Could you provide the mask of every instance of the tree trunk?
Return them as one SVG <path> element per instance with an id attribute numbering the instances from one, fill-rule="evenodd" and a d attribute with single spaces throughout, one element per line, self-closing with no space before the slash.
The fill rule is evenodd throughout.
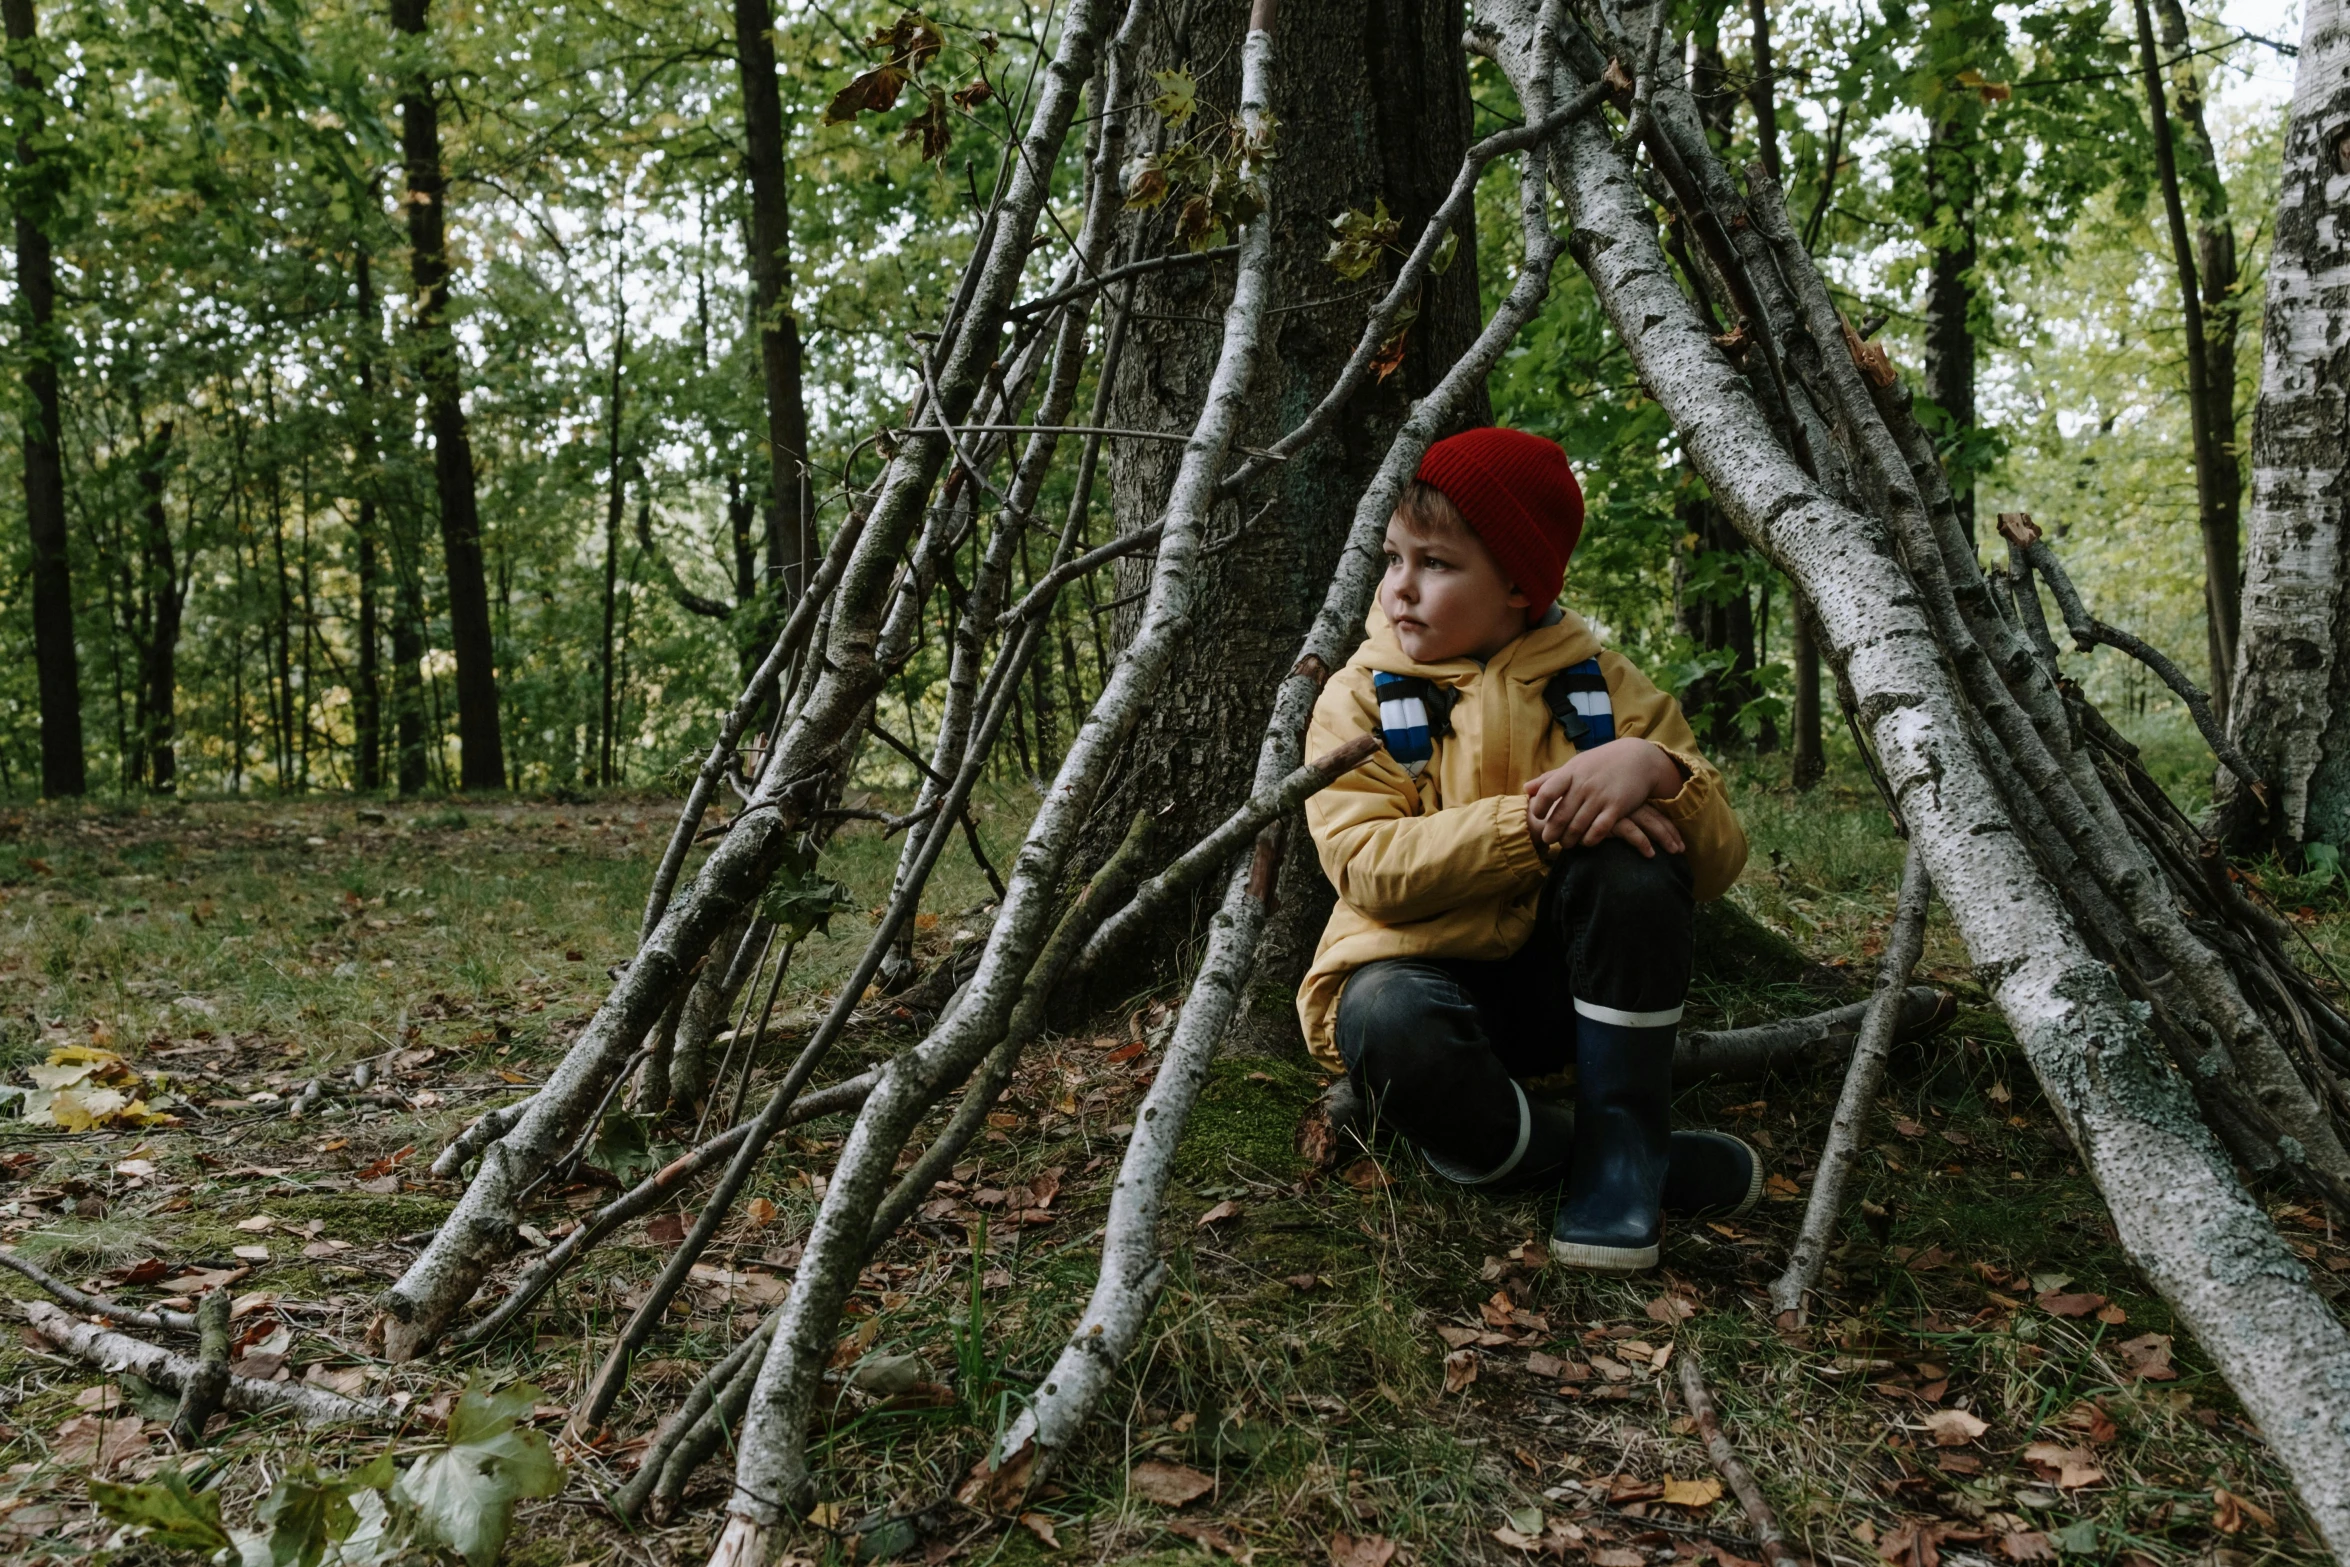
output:
<path id="1" fill-rule="evenodd" d="M 447 582 L 451 646 L 456 665 L 461 788 L 496 792 L 506 787 L 496 670 L 468 424 L 461 400 L 459 354 L 448 320 L 450 268 L 446 252 L 446 177 L 441 162 L 434 81 L 424 59 L 429 0 L 391 0 L 392 25 L 410 40 L 409 73 L 399 100 L 408 197 L 406 207 L 420 349 L 418 362 L 435 449 L 435 472 Z"/>
<path id="2" fill-rule="evenodd" d="M 1219 822 L 1248 790 L 1255 757 L 1229 737 L 1261 731 L 1276 687 L 1322 599 L 1357 497 L 1414 398 L 1428 392 L 1481 327 L 1472 236 L 1466 234 L 1451 267 L 1425 287 L 1398 372 L 1357 394 L 1327 438 L 1280 467 L 1269 511 L 1233 545 L 1200 560 L 1202 616 L 1135 731 L 1079 863 L 1100 864 L 1138 808 L 1168 809 L 1155 841 L 1188 844 Z M 1272 165 L 1277 324 L 1249 400 L 1241 444 L 1265 445 L 1297 422 L 1335 379 L 1362 330 L 1364 289 L 1394 268 L 1351 286 L 1323 262 L 1330 219 L 1384 201 L 1408 250 L 1447 191 L 1468 145 L 1471 113 L 1458 0 L 1293 0 L 1282 7 L 1282 35 L 1311 42 L 1311 66 L 1280 72 L 1274 86 L 1281 154 Z M 1218 308 L 1230 271 L 1221 265 L 1178 268 L 1141 279 L 1107 421 L 1113 427 L 1167 429 L 1189 425 L 1216 360 Z M 1333 896 L 1312 855 L 1285 857 L 1274 916 L 1236 1042 L 1256 1050 L 1298 1050 L 1292 998 Z M 1188 68 L 1199 72 L 1200 103 L 1229 111 L 1237 101 L 1239 62 L 1230 42 L 1247 28 L 1249 0 L 1212 0 L 1146 20 L 1138 56 L 1141 70 Z M 1184 449 L 1164 442 L 1114 442 L 1110 451 L 1114 510 L 1122 532 L 1155 523 Z M 1173 953 L 1214 907 L 1210 902 L 1181 906 L 1136 949 Z M 1166 250 L 1166 210 L 1141 213 L 1140 255 Z M 1138 593 L 1150 576 L 1147 558 L 1121 566 L 1117 598 Z M 1211 538 L 1230 536 L 1245 520 L 1236 503 L 1220 504 Z M 1482 394 L 1462 416 L 1462 427 L 1491 422 Z M 1162 129 L 1144 115 L 1136 150 L 1150 151 Z M 1115 631 L 1121 644 L 1132 635 L 1137 610 L 1122 611 Z"/>
<path id="3" fill-rule="evenodd" d="M 372 792 L 383 787 L 382 697 L 379 658 L 381 631 L 382 564 L 377 535 L 378 524 L 374 390 L 374 353 L 377 322 L 370 256 L 362 246 L 356 254 L 354 269 L 355 305 L 359 327 L 357 365 L 359 408 L 354 440 L 357 474 L 357 562 L 358 624 L 355 677 L 352 693 L 355 759 L 354 780 L 359 791 Z"/>
<path id="4" fill-rule="evenodd" d="M 2154 17 L 2171 70 L 2174 115 L 2163 116 L 2175 163 L 2164 179 L 2166 206 L 2175 212 L 2182 203 L 2193 226 L 2192 252 L 2178 246 L 2181 218 L 2173 218 L 2173 242 L 2183 290 L 2198 290 L 2202 331 L 2187 343 L 2191 357 L 2200 349 L 2203 392 L 2198 402 L 2195 451 L 2199 509 L 2206 559 L 2207 636 L 2212 668 L 2211 697 L 2220 712 L 2228 710 L 2241 618 L 2241 505 L 2243 478 L 2236 410 L 2236 347 L 2241 321 L 2237 247 L 2226 189 L 2204 115 L 2204 95 L 2193 62 L 2186 16 L 2179 0 L 2154 0 Z"/>
<path id="5" fill-rule="evenodd" d="M 17 310 L 27 407 L 22 423 L 35 657 L 40 709 L 44 794 L 52 797 L 84 794 L 86 779 L 61 445 L 61 413 L 52 244 L 43 222 L 54 211 L 66 171 L 58 159 L 44 159 L 37 145 L 44 125 L 40 103 L 48 87 L 32 63 L 37 31 L 33 0 L 0 0 L 0 17 L 13 53 L 12 78 L 25 103 L 27 122 L 15 149 L 21 172 L 15 203 Z"/>
<path id="6" fill-rule="evenodd" d="M 1935 206 L 1929 220 L 1943 233 L 1930 242 L 1923 373 L 1924 395 L 1946 415 L 1947 425 L 1935 434 L 1946 447 L 1962 443 L 1975 424 L 1976 347 L 1970 317 L 1974 291 L 1971 275 L 1976 262 L 1971 203 L 1972 171 L 1964 144 L 1972 138 L 1969 128 L 1954 118 L 1936 125 L 1928 158 L 1929 188 Z M 1976 538 L 1973 484 L 1963 479 L 1953 484 L 1961 525 L 1970 543 Z"/>
<path id="7" fill-rule="evenodd" d="M 2234 242 L 2190 63 L 2179 62 L 2187 77 L 2182 106 L 2191 104 L 2192 130 L 2187 139 L 2198 193 L 2199 233 L 2190 236 L 2181 168 L 2147 0 L 2137 0 L 2134 7 L 2158 173 L 2181 300 L 2186 355 L 2192 455 L 2206 565 L 2207 636 L 2212 701 L 2226 709 L 2237 632 L 2240 470 L 2234 451 L 2233 341 L 2232 309 L 2224 327 L 2205 319 L 2209 285 L 2199 282 L 2198 249 L 2233 282 Z M 2166 33 L 2175 19 L 2181 45 L 2186 30 L 2176 0 L 2168 0 Z"/>
<path id="8" fill-rule="evenodd" d="M 138 696 L 139 742 L 148 787 L 160 795 L 176 791 L 175 699 L 176 695 L 176 645 L 181 633 L 183 600 L 179 569 L 169 529 L 165 498 L 168 457 L 174 426 L 168 419 L 157 427 L 142 456 L 139 478 L 145 497 L 142 553 L 147 611 Z"/>
<path id="9" fill-rule="evenodd" d="M 615 678 L 615 648 L 618 554 L 626 488 L 622 457 L 623 378 L 626 348 L 625 301 L 620 277 L 616 274 L 614 292 L 615 322 L 608 396 L 608 489 L 604 549 L 600 658 L 601 700 L 598 717 L 597 782 L 607 787 L 614 782 Z"/>
<path id="10" fill-rule="evenodd" d="M 2246 842 L 2350 844 L 2350 627 L 2344 597 L 2350 559 L 2344 548 L 2345 504 L 2350 495 L 2350 303 L 2336 282 L 2350 266 L 2350 231 L 2337 221 L 2331 186 L 2350 166 L 2338 129 L 2350 116 L 2350 19 L 2341 0 L 2310 0 L 2305 15 L 2266 286 L 2260 392 L 2253 419 L 2253 485 L 2237 674 L 2230 707 L 2230 736 L 2269 782 L 2266 811 L 2223 770 L 2216 793 L 2236 839 Z"/>
<path id="11" fill-rule="evenodd" d="M 803 500 L 808 435 L 802 385 L 802 349 L 796 319 L 791 310 L 790 197 L 772 20 L 768 0 L 734 0 L 734 25 L 742 94 L 750 209 L 749 258 L 767 418 L 766 450 L 771 486 L 766 547 L 769 590 L 779 616 L 805 587 L 815 547 Z"/>

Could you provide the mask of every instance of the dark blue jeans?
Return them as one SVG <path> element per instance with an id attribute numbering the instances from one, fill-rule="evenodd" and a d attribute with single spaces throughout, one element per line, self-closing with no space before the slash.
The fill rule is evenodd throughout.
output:
<path id="1" fill-rule="evenodd" d="M 1336 1042 L 1354 1083 L 1381 1122 L 1448 1166 L 1486 1171 L 1508 1156 L 1522 1125 L 1515 1079 L 1545 1076 L 1573 1064 L 1577 1013 L 1609 1022 L 1662 1027 L 1678 1020 L 1691 977 L 1694 905 L 1691 872 L 1679 854 L 1645 858 L 1620 839 L 1562 854 L 1546 882 L 1534 930 L 1519 951 L 1501 960 L 1399 959 L 1370 963 L 1348 977 L 1336 1018 Z"/>

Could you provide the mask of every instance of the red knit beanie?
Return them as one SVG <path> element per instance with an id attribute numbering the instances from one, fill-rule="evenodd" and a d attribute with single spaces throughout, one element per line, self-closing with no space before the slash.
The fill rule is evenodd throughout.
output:
<path id="1" fill-rule="evenodd" d="M 1539 613 L 1557 599 L 1567 562 L 1579 540 L 1584 516 L 1583 497 L 1564 452 L 1556 443 L 1530 433 L 1502 428 L 1480 428 L 1457 434 L 1431 445 L 1419 467 L 1416 478 L 1440 491 L 1459 510 L 1516 588 L 1526 594 Z"/>

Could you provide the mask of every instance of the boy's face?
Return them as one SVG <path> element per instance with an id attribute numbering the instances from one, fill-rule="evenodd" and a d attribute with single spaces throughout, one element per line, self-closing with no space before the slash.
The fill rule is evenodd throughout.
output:
<path id="1" fill-rule="evenodd" d="M 1488 659 L 1525 631 L 1531 600 L 1508 581 L 1494 557 L 1470 529 L 1462 525 L 1430 532 L 1401 511 L 1389 520 L 1385 538 L 1385 570 L 1377 599 L 1404 652 L 1418 663 L 1434 663 L 1465 656 Z"/>

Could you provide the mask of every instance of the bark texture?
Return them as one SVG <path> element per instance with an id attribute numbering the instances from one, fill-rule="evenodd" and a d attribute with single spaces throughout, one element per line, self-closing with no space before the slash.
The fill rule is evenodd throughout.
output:
<path id="1" fill-rule="evenodd" d="M 2237 677 L 2230 704 L 2230 735 L 2269 782 L 2269 808 L 2223 773 L 2217 794 L 2239 839 L 2350 844 L 2350 659 L 2344 656 L 2350 616 L 2345 614 L 2345 505 L 2350 499 L 2350 230 L 2336 216 L 2350 157 L 2339 131 L 2350 119 L 2350 14 L 2340 0 L 2309 0 L 2283 158 L 2263 321 L 2261 386 L 2252 432 L 2252 488 Z"/>
<path id="2" fill-rule="evenodd" d="M 1325 590 L 1354 506 L 1413 398 L 1424 397 L 1480 329 L 1473 233 L 1465 223 L 1454 264 L 1424 286 L 1398 371 L 1361 389 L 1340 411 L 1334 434 L 1281 466 L 1271 494 L 1219 505 L 1211 534 L 1226 537 L 1249 519 L 1247 534 L 1202 561 L 1202 615 L 1137 732 L 1091 830 L 1082 862 L 1106 859 L 1135 809 L 1167 807 L 1157 841 L 1185 845 L 1212 829 L 1250 789 L 1254 758 L 1228 738 L 1256 732 Z M 1278 74 L 1273 93 L 1282 151 L 1272 167 L 1278 314 L 1238 437 L 1242 446 L 1263 447 L 1302 421 L 1353 353 L 1369 299 L 1395 271 L 1393 260 L 1358 284 L 1344 280 L 1324 262 L 1332 219 L 1383 200 L 1408 251 L 1447 192 L 1470 140 L 1471 114 L 1459 0 L 1286 0 L 1280 31 L 1312 53 Z M 1230 272 L 1222 265 L 1176 269 L 1143 278 L 1107 415 L 1113 427 L 1166 430 L 1188 425 L 1217 360 L 1217 304 Z M 1288 855 L 1242 1030 L 1243 1048 L 1298 1049 L 1290 996 L 1330 906 L 1331 892 L 1310 855 Z M 1202 102 L 1228 110 L 1237 102 L 1239 62 L 1230 42 L 1245 28 L 1251 0 L 1211 0 L 1185 7 L 1155 7 L 1142 28 L 1139 69 L 1197 69 Z M 1117 442 L 1110 455 L 1117 528 L 1128 533 L 1157 521 L 1183 448 L 1160 442 Z M 1214 905 L 1190 900 L 1167 913 L 1142 945 L 1171 956 L 1193 937 Z M 1142 255 L 1164 251 L 1170 211 L 1141 213 Z M 1141 592 L 1153 569 L 1147 556 L 1121 566 L 1116 598 Z M 1458 410 L 1456 428 L 1491 421 L 1481 386 Z M 1164 132 L 1146 115 L 1133 137 L 1138 151 L 1153 150 Z M 1131 611 L 1120 615 L 1114 640 L 1123 644 L 1137 623 Z"/>
<path id="3" fill-rule="evenodd" d="M 766 417 L 766 454 L 770 475 L 766 549 L 769 598 L 786 606 L 806 587 L 815 542 L 803 502 L 808 433 L 802 383 L 802 345 L 791 306 L 790 197 L 772 20 L 767 0 L 734 0 L 733 17 L 742 94 L 746 177 L 750 189 L 749 256 Z"/>

